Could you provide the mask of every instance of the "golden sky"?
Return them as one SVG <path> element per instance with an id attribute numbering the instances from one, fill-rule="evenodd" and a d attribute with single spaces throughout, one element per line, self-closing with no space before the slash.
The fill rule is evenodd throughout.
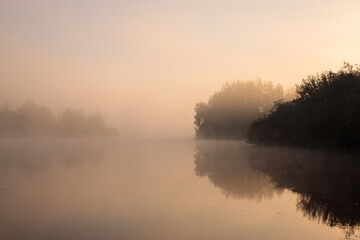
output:
<path id="1" fill-rule="evenodd" d="M 306 76 L 324 70 L 338 70 L 344 61 L 360 64 L 360 14 L 360 1 L 335 0 L 301 1 L 239 1 L 195 1 L 137 1 L 94 0 L 30 1 L 0 0 L 0 101 L 6 101 L 15 107 L 30 98 L 38 103 L 48 105 L 56 109 L 62 109 L 68 106 L 83 109 L 90 112 L 98 110 L 106 116 L 110 124 L 118 127 L 121 135 L 125 137 L 163 137 L 190 137 L 194 135 L 193 127 L 194 103 L 204 101 L 227 81 L 241 79 L 246 80 L 258 77 L 288 86 L 298 83 Z"/>

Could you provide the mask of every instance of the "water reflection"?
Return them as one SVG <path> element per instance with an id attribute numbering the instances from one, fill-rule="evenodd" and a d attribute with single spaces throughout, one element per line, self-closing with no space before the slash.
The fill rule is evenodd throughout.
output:
<path id="1" fill-rule="evenodd" d="M 288 239 L 336 239 L 343 238 L 343 231 L 337 227 L 333 228 L 325 227 L 303 217 L 301 213 L 312 213 L 304 209 L 309 206 L 318 216 L 324 216 L 324 207 L 333 206 L 329 198 L 335 197 L 325 193 L 334 188 L 324 189 L 320 179 L 316 155 L 303 153 L 296 155 L 297 151 L 267 148 L 259 148 L 246 144 L 231 142 L 227 143 L 205 142 L 198 144 L 195 156 L 196 173 L 205 178 L 200 178 L 194 174 L 194 141 L 105 141 L 71 140 L 60 140 L 33 141 L 29 140 L 0 141 L 0 239 L 175 239 L 267 239 L 271 240 Z M 339 198 L 345 196 L 345 200 L 338 199 L 332 200 L 342 206 L 335 209 L 347 216 L 353 223 L 343 220 L 342 226 L 357 226 L 357 209 L 349 205 L 349 211 L 345 214 L 345 204 L 350 197 L 345 194 L 356 193 L 350 189 L 338 189 Z M 346 179 L 335 180 L 351 189 L 355 187 L 349 179 L 356 179 L 356 165 L 349 160 L 340 170 L 334 162 L 330 174 L 348 175 Z M 346 219 L 338 213 L 325 210 L 337 218 Z M 217 186 L 216 190 L 205 177 Z M 319 193 L 312 193 L 319 187 Z M 354 194 L 353 203 L 358 198 Z M 321 206 L 321 211 L 313 206 Z M 302 165 L 309 159 L 309 164 Z M 335 218 L 334 222 L 341 222 Z"/>
<path id="2" fill-rule="evenodd" d="M 220 188 L 226 196 L 239 199 L 244 198 L 260 201 L 264 198 L 271 198 L 275 194 L 281 194 L 282 190 L 277 188 L 269 176 L 259 171 L 255 171 L 251 169 L 247 156 L 250 150 L 249 145 L 244 144 L 240 145 L 236 142 L 212 142 L 198 142 L 194 156 L 195 160 L 195 171 L 198 176 L 207 176 L 209 179 L 215 186 Z"/>
<path id="3" fill-rule="evenodd" d="M 198 176 L 208 176 L 209 180 L 217 187 L 221 188 L 225 195 L 237 198 L 245 197 L 258 199 L 269 198 L 285 189 L 288 189 L 299 195 L 297 206 L 306 217 L 332 227 L 337 226 L 344 230 L 348 238 L 360 224 L 360 177 L 360 159 L 358 154 L 345 154 L 316 151 L 285 148 L 248 146 L 244 144 L 234 143 L 199 143 L 196 148 L 195 155 L 195 171 Z"/>
<path id="4" fill-rule="evenodd" d="M 321 222 L 332 227 L 337 226 L 344 228 L 348 228 L 350 234 L 356 226 L 360 226 L 360 191 L 359 187 L 360 181 L 359 175 L 360 171 L 360 159 L 358 155 L 354 154 L 345 154 L 324 152 L 307 150 L 272 148 L 267 148 L 263 147 L 250 152 L 248 156 L 249 161 L 253 168 L 271 176 L 277 187 L 290 189 L 300 195 L 297 207 L 309 218 Z"/>
<path id="5" fill-rule="evenodd" d="M 15 139 L 12 141 L 8 140 L 0 142 L 0 174 L 5 174 L 14 169 L 21 171 L 25 175 L 29 177 L 38 172 L 42 172 L 48 169 L 55 163 L 59 163 L 65 167 L 68 168 L 81 165 L 87 162 L 95 163 L 105 158 L 106 153 L 104 144 L 99 144 L 99 141 L 83 140 L 79 141 L 73 140 L 42 140 L 21 140 Z"/>

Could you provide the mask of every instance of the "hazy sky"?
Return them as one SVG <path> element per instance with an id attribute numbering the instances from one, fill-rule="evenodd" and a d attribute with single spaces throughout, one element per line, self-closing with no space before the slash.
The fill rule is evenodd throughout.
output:
<path id="1" fill-rule="evenodd" d="M 298 83 L 306 76 L 323 70 L 338 70 L 344 61 L 360 64 L 360 1 L 333 0 L 319 1 L 272 1 L 268 0 L 260 1 L 210 1 L 169 1 L 120 1 L 90 0 L 32 1 L 0 0 L 0 101 L 6 101 L 13 106 L 17 106 L 30 98 L 36 102 L 60 109 L 70 106 L 92 112 L 99 109 L 107 118 L 110 124 L 117 126 L 124 137 L 190 137 L 194 135 L 193 127 L 194 103 L 204 101 L 226 81 L 241 79 L 254 79 L 258 77 L 288 86 Z"/>

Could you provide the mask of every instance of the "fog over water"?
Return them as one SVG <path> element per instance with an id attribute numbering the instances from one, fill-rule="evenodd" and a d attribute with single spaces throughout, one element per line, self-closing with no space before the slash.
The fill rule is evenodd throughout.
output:
<path id="1" fill-rule="evenodd" d="M 360 166 L 356 155 L 340 155 L 292 149 L 258 147 L 241 142 L 191 141 L 144 141 L 100 140 L 28 140 L 1 141 L 0 148 L 0 204 L 2 211 L 0 218 L 0 238 L 5 239 L 181 239 L 339 239 L 345 238 L 356 239 L 358 235 L 360 200 L 357 176 Z"/>
<path id="2" fill-rule="evenodd" d="M 358 63 L 360 34 L 355 30 L 360 19 L 357 10 L 360 6 L 359 1 L 299 1 L 291 2 L 282 0 L 270 1 L 217 1 L 110 1 L 50 1 L 37 0 L 31 1 L 17 1 L 2 0 L 0 6 L 0 102 L 6 101 L 15 108 L 32 98 L 37 104 L 44 104 L 58 112 L 70 107 L 90 112 L 99 111 L 104 114 L 110 125 L 118 128 L 121 137 L 128 138 L 192 138 L 194 134 L 193 125 L 194 103 L 206 100 L 227 81 L 261 78 L 288 87 L 300 82 L 306 75 L 329 69 L 337 69 L 343 62 Z"/>
<path id="3" fill-rule="evenodd" d="M 193 140 L 197 138 L 250 139 L 249 126 L 255 118 L 274 112 L 273 106 L 284 106 L 296 96 L 294 88 L 306 75 L 341 67 L 344 61 L 354 64 L 360 63 L 360 34 L 358 30 L 360 1 L 310 0 L 297 1 L 233 0 L 182 0 L 131 0 L 75 0 L 0 0 L 0 239 L 30 240 L 67 239 L 183 240 L 254 239 L 260 240 L 317 239 L 359 239 L 360 205 L 359 155 L 302 149 L 258 146 L 242 141 L 223 141 Z M 337 138 L 326 138 L 330 132 L 344 141 L 359 143 L 359 93 L 348 83 L 345 95 L 339 90 L 343 105 L 331 95 L 325 94 L 345 118 L 333 117 L 346 127 L 341 129 L 336 125 L 324 125 L 329 116 L 338 115 L 331 107 L 325 109 L 330 115 L 324 115 L 318 104 L 326 101 L 310 102 L 323 121 L 311 122 L 307 137 L 314 139 L 312 129 L 321 130 L 319 141 L 344 151 L 343 145 L 335 145 Z M 255 140 L 264 137 L 283 137 L 276 128 L 265 128 L 273 123 L 281 130 L 285 121 L 280 117 L 266 125 L 260 118 L 252 135 Z M 290 114 L 296 122 L 303 122 L 303 113 L 289 103 Z M 351 64 L 345 63 L 349 71 L 345 78 L 359 82 L 360 68 L 353 72 Z M 290 123 L 286 133 L 296 132 Z M 295 139 L 305 131 L 299 127 Z M 359 145 L 353 144 L 351 150 L 356 150 Z M 309 120 L 314 116 L 308 111 Z"/>

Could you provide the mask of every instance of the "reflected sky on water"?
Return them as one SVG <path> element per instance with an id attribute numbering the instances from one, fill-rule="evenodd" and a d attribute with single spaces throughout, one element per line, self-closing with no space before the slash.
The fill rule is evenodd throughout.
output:
<path id="1" fill-rule="evenodd" d="M 357 239 L 359 235 L 360 209 L 359 177 L 360 165 L 357 155 L 342 154 L 285 148 L 259 147 L 240 142 L 193 141 L 189 140 L 155 141 L 85 140 L 13 140 L 0 140 L 0 239 L 342 239 L 346 238 Z"/>

